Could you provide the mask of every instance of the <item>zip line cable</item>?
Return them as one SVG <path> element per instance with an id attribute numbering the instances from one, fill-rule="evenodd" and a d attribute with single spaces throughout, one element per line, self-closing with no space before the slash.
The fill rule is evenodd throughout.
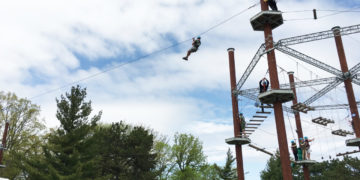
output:
<path id="1" fill-rule="evenodd" d="M 38 98 L 39 97 L 53 92 L 69 86 L 95 77 L 107 72 L 108 72 L 126 65 L 136 62 L 151 56 L 162 52 L 172 48 L 180 45 L 188 41 L 192 40 L 192 38 L 191 38 L 176 43 L 169 46 L 152 52 L 134 59 L 127 62 L 122 63 L 103 70 L 97 73 L 93 74 L 81 79 L 71 82 L 56 88 L 52 89 L 49 90 L 42 93 L 29 98 L 30 99 Z M 199 36 L 203 35 L 216 28 L 222 25 L 236 17 L 247 11 L 252 8 L 258 6 L 256 5 L 261 4 L 258 2 L 241 11 L 222 21 L 217 24 L 198 34 L 198 36 Z"/>

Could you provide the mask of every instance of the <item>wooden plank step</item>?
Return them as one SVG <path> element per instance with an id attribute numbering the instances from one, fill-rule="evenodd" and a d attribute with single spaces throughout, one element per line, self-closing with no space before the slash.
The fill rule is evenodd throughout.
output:
<path id="1" fill-rule="evenodd" d="M 246 126 L 245 129 L 257 129 L 257 127 L 252 127 Z"/>
<path id="2" fill-rule="evenodd" d="M 263 122 L 265 120 L 258 120 L 252 119 L 249 121 L 256 122 Z"/>
<path id="3" fill-rule="evenodd" d="M 252 117 L 257 118 L 267 118 L 267 116 L 261 116 L 255 115 Z"/>
<path id="4" fill-rule="evenodd" d="M 247 123 L 247 125 L 260 125 L 260 123 Z"/>
<path id="5" fill-rule="evenodd" d="M 258 114 L 271 114 L 271 112 L 259 111 L 255 112 Z"/>
<path id="6" fill-rule="evenodd" d="M 245 132 L 254 132 L 256 130 L 245 130 Z"/>

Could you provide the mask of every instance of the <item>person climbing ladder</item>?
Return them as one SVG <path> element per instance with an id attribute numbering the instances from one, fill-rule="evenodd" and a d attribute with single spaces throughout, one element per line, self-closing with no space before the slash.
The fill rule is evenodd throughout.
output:
<path id="1" fill-rule="evenodd" d="M 187 61 L 189 56 L 190 56 L 191 53 L 196 52 L 201 44 L 201 40 L 200 42 L 201 37 L 199 36 L 196 38 L 198 39 L 192 38 L 193 42 L 192 43 L 192 47 L 187 51 L 187 55 L 184 57 L 182 58 Z"/>

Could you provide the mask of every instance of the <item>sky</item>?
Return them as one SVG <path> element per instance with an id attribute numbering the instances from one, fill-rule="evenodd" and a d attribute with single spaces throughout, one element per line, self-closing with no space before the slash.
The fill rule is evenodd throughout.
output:
<path id="1" fill-rule="evenodd" d="M 171 139 L 176 132 L 193 134 L 201 139 L 208 162 L 223 165 L 228 147 L 234 152 L 234 147 L 226 144 L 225 139 L 233 136 L 233 131 L 229 73 L 227 48 L 235 48 L 236 74 L 239 79 L 264 39 L 263 33 L 251 30 L 250 18 L 260 11 L 260 6 L 249 7 L 259 2 L 255 0 L 121 0 L 86 0 L 40 0 L 26 1 L 2 1 L 0 9 L 0 62 L 0 91 L 12 92 L 41 106 L 41 117 L 49 128 L 60 126 L 56 118 L 56 98 L 70 90 L 71 86 L 77 84 L 87 88 L 88 97 L 92 102 L 94 112 L 103 111 L 102 124 L 121 121 L 135 125 L 143 125 Z M 278 0 L 278 9 L 283 12 L 284 24 L 273 31 L 274 40 L 321 31 L 329 30 L 335 26 L 344 27 L 359 24 L 360 1 L 310 0 Z M 336 153 L 355 150 L 344 146 L 346 138 L 331 135 L 331 130 L 342 129 L 352 130 L 348 123 L 350 113 L 346 110 L 334 110 L 312 112 L 301 114 L 304 134 L 315 139 L 312 145 L 312 158 L 318 161 L 327 160 L 334 157 Z M 291 46 L 295 49 L 339 69 L 339 63 L 334 40 L 328 39 Z M 294 71 L 297 78 L 301 81 L 334 76 L 328 73 L 276 51 L 277 65 L 288 71 Z M 253 143 L 272 152 L 278 148 L 275 122 L 272 113 L 254 134 L 250 136 Z M 264 169 L 269 156 L 243 145 L 244 165 L 247 179 L 260 179 L 260 171 Z M 360 62 L 360 34 L 354 34 L 342 37 L 349 68 Z M 340 104 L 347 103 L 343 83 L 317 101 L 313 105 Z M 264 76 L 268 77 L 266 59 L 264 55 L 241 89 L 256 88 L 259 80 Z M 258 109 L 253 105 L 256 102 L 241 97 L 238 105 L 248 121 Z M 190 56 L 188 62 L 181 59 L 191 46 L 191 38 L 201 34 L 202 44 L 198 51 Z M 288 141 L 295 138 L 295 126 L 293 114 L 284 113 Z M 303 102 L 323 86 L 297 89 L 299 102 Z M 324 127 L 311 123 L 311 119 L 319 116 L 324 116 L 335 120 L 335 124 Z M 279 83 L 289 82 L 286 72 L 279 70 Z M 318 20 L 312 20 L 312 9 L 317 9 Z M 359 86 L 354 85 L 355 97 L 359 100 Z M 226 20 L 239 12 L 243 13 L 225 22 Z M 353 11 L 337 13 L 343 10 Z"/>

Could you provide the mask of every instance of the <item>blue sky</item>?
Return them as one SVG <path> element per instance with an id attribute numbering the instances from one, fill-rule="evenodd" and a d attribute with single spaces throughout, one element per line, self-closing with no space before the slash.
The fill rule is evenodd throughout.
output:
<path id="1" fill-rule="evenodd" d="M 161 49 L 189 39 L 258 2 L 254 0 L 226 0 L 222 1 L 166 0 L 110 0 L 106 1 L 90 0 L 85 4 L 79 0 L 48 1 L 44 0 L 22 1 L 14 1 L 4 3 L 0 10 L 0 40 L 0 59 L 5 66 L 0 67 L 0 90 L 14 92 L 19 96 L 28 98 L 43 94 L 31 100 L 41 106 L 41 116 L 49 127 L 59 126 L 55 116 L 56 108 L 55 99 L 71 88 L 65 85 L 92 76 L 108 69 L 139 58 Z M 198 52 L 190 56 L 188 63 L 181 59 L 191 45 L 191 40 L 140 60 L 80 82 L 88 91 L 88 97 L 93 101 L 94 111 L 103 110 L 102 122 L 108 123 L 123 120 L 132 124 L 139 124 L 149 127 L 170 138 L 175 132 L 195 134 L 203 141 L 204 149 L 210 163 L 224 163 L 226 152 L 229 147 L 234 151 L 234 147 L 225 144 L 224 139 L 233 135 L 227 48 L 231 47 L 235 48 L 236 71 L 238 80 L 263 41 L 263 33 L 253 31 L 248 20 L 259 11 L 261 7 L 257 6 L 202 35 L 202 44 Z M 347 26 L 359 24 L 359 12 L 345 13 L 313 20 L 311 11 L 295 13 L 290 12 L 316 9 L 325 10 L 342 10 L 359 6 L 359 1 L 295 0 L 280 0 L 277 5 L 283 12 L 285 23 L 273 32 L 275 41 L 283 38 L 330 29 L 335 26 Z M 353 150 L 343 146 L 345 139 L 337 137 L 330 136 L 330 129 L 349 128 L 346 122 L 347 111 L 339 110 L 338 112 L 322 111 L 302 115 L 304 133 L 317 139 L 313 145 L 313 158 L 319 161 L 324 154 L 335 156 L 335 153 Z M 333 39 L 298 45 L 291 47 L 334 66 L 340 68 Z M 289 71 L 293 71 L 302 81 L 316 78 L 333 76 L 276 51 L 278 65 Z M 253 142 L 271 151 L 276 151 L 277 141 L 274 119 L 272 114 L 251 137 Z M 246 177 L 250 179 L 259 179 L 259 172 L 264 169 L 268 156 L 244 145 L 244 169 L 249 172 Z M 360 60 L 360 36 L 355 34 L 343 38 L 349 67 L 354 66 Z M 258 82 L 266 73 L 267 68 L 266 59 L 263 57 L 245 84 L 243 88 L 255 88 Z M 322 98 L 315 104 L 347 103 L 341 84 L 338 88 Z M 319 115 L 336 119 L 336 123 L 328 129 L 312 125 L 310 119 Z M 241 99 L 239 105 L 248 120 L 255 113 L 254 102 L 246 99 Z M 294 123 L 292 115 L 284 114 L 288 140 L 293 138 Z M 298 89 L 299 101 L 304 101 L 314 93 L 313 89 Z M 281 83 L 287 82 L 287 74 L 279 71 L 279 79 Z M 359 97 L 359 87 L 354 85 L 356 96 Z M 319 17 L 333 12 L 321 11 Z M 310 18 L 306 20 L 291 20 L 289 19 Z M 42 94 L 54 89 L 50 93 Z"/>

